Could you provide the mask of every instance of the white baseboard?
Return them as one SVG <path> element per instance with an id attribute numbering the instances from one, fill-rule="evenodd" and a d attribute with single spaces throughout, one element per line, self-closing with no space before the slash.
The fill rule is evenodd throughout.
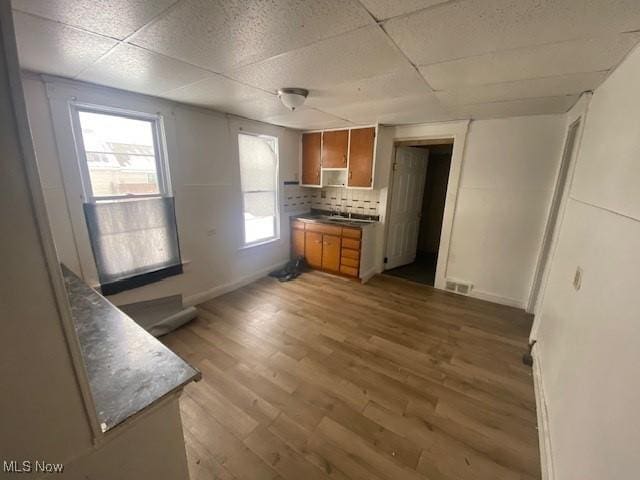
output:
<path id="1" fill-rule="evenodd" d="M 285 266 L 287 262 L 280 262 L 242 277 L 232 282 L 214 287 L 199 293 L 184 297 L 183 300 L 183 305 L 188 306 L 194 306 L 212 299 L 216 297 L 230 292 L 253 282 L 268 275 L 272 271 L 276 270 Z"/>
<path id="2" fill-rule="evenodd" d="M 525 304 L 522 300 L 518 300 L 507 297 L 505 297 L 490 293 L 479 290 L 472 289 L 469 296 L 494 303 L 500 304 L 517 308 L 521 309 L 525 309 Z"/>
<path id="3" fill-rule="evenodd" d="M 547 403 L 542 380 L 542 360 L 538 350 L 538 344 L 534 344 L 532 351 L 533 361 L 533 374 L 538 426 L 539 444 L 542 475 L 542 480 L 553 480 L 555 479 L 551 446 L 551 440 L 549 426 L 549 421 Z"/>
<path id="4" fill-rule="evenodd" d="M 374 276 L 379 273 L 377 268 L 374 266 L 366 272 L 365 272 L 360 275 L 360 279 L 362 283 L 366 283 L 368 281 Z"/>

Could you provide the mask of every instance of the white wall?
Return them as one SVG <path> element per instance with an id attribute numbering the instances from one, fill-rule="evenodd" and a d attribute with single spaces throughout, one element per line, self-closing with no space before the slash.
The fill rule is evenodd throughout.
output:
<path id="1" fill-rule="evenodd" d="M 638 132 L 640 111 L 634 106 L 640 104 L 640 50 L 636 49 L 596 91 L 590 104 L 565 213 L 559 232 L 557 247 L 549 266 L 548 279 L 540 309 L 535 358 L 539 365 L 548 414 L 552 463 L 557 479 L 605 478 L 611 480 L 637 478 L 640 461 L 640 393 L 638 343 L 640 336 L 640 303 L 638 273 L 640 262 L 640 138 Z M 582 288 L 576 291 L 571 284 L 578 265 L 583 269 Z"/>
<path id="2" fill-rule="evenodd" d="M 467 132 L 466 122 L 456 122 L 381 128 L 377 171 L 382 177 L 376 183 L 381 189 L 381 212 L 387 203 L 388 183 L 391 167 L 394 141 L 425 138 L 449 138 L 452 131 L 456 133 L 446 208 L 451 208 L 452 225 L 448 258 L 438 259 L 446 264 L 442 268 L 442 277 L 472 283 L 474 287 L 471 295 L 491 301 L 524 308 L 528 300 L 560 161 L 565 122 L 563 115 L 548 115 L 489 120 L 471 121 Z M 441 239 L 441 245 L 448 241 L 446 236 Z M 445 209 L 444 233 L 447 217 Z"/>
<path id="3" fill-rule="evenodd" d="M 64 477 L 70 479 L 105 478 L 136 479 L 186 479 L 188 475 L 176 393 L 172 396 L 94 441 L 98 426 L 88 393 L 88 383 L 82 364 L 73 361 L 80 358 L 80 349 L 72 322 L 61 272 L 57 261 L 37 168 L 27 126 L 27 116 L 23 98 L 9 2 L 0 2 L 0 157 L 2 161 L 0 180 L 0 221 L 4 227 L 0 239 L 0 260 L 2 267 L 0 278 L 0 317 L 2 324 L 0 339 L 0 378 L 3 384 L 0 399 L 0 460 L 4 462 L 41 461 L 64 464 Z M 33 472 L 20 474 L 3 473 L 2 478 L 43 478 L 42 474 Z"/>
<path id="4" fill-rule="evenodd" d="M 473 121 L 470 125 L 462 168 L 446 277 L 473 283 L 475 295 L 489 300 L 521 307 L 525 306 L 529 296 L 560 161 L 565 120 L 559 115 Z"/>
<path id="5" fill-rule="evenodd" d="M 211 295 L 263 274 L 287 261 L 289 254 L 288 213 L 281 210 L 281 239 L 274 243 L 245 250 L 239 250 L 241 221 L 236 134 L 241 130 L 279 136 L 281 198 L 285 198 L 281 182 L 297 178 L 300 140 L 299 132 L 145 96 L 55 79 L 46 84 L 34 75 L 26 75 L 25 91 L 37 158 L 42 174 L 42 181 L 57 248 L 62 261 L 95 286 L 98 282 L 81 206 L 81 188 L 67 113 L 67 102 L 72 98 L 89 103 L 106 105 L 144 112 L 160 113 L 164 116 L 171 180 L 176 202 L 176 213 L 182 257 L 187 262 L 184 274 L 110 297 L 111 302 L 120 304 L 179 293 L 183 294 L 188 302 L 202 301 Z"/>

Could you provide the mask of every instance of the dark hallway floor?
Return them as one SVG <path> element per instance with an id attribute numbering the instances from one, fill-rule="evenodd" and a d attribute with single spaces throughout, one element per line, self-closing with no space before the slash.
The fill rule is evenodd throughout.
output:
<path id="1" fill-rule="evenodd" d="M 429 253 L 417 252 L 416 259 L 413 263 L 392 269 L 384 272 L 386 274 L 423 284 L 434 286 L 437 257 L 437 254 Z"/>

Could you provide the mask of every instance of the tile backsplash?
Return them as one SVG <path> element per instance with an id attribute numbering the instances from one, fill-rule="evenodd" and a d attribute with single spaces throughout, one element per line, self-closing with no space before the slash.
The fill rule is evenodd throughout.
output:
<path id="1" fill-rule="evenodd" d="M 311 207 L 317 209 L 328 210 L 345 214 L 352 213 L 363 215 L 379 215 L 380 198 L 380 194 L 379 190 L 370 190 L 350 189 L 338 187 L 323 187 L 322 189 L 304 188 L 302 190 L 309 191 L 311 202 Z"/>
<path id="2" fill-rule="evenodd" d="M 280 198 L 281 207 L 283 212 L 288 213 L 302 213 L 310 210 L 312 201 L 312 189 L 301 187 L 297 184 L 287 184 L 285 183 L 282 188 Z"/>

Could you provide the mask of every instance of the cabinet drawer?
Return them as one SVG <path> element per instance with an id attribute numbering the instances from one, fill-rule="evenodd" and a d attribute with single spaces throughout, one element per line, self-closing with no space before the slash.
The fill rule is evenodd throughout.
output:
<path id="1" fill-rule="evenodd" d="M 342 239 L 342 247 L 345 248 L 356 250 L 360 250 L 360 240 L 355 239 L 346 237 Z"/>
<path id="2" fill-rule="evenodd" d="M 291 228 L 294 229 L 304 230 L 305 228 L 305 223 L 297 220 L 293 220 L 291 223 Z"/>
<path id="3" fill-rule="evenodd" d="M 349 267 L 350 266 L 341 265 L 340 270 L 341 273 L 354 277 L 358 277 L 358 270 L 357 268 Z"/>
<path id="4" fill-rule="evenodd" d="M 361 229 L 357 228 L 349 228 L 345 227 L 342 229 L 342 233 L 343 237 L 353 238 L 356 239 L 360 239 L 361 237 Z"/>
<path id="5" fill-rule="evenodd" d="M 342 228 L 337 226 L 321 224 L 313 223 L 307 223 L 306 226 L 306 231 L 310 231 L 323 233 L 338 236 L 340 236 Z"/>
<path id="6" fill-rule="evenodd" d="M 360 252 L 356 250 L 352 250 L 343 248 L 341 254 L 342 257 L 345 257 L 354 259 L 359 260 L 360 254 Z"/>
<path id="7" fill-rule="evenodd" d="M 345 256 L 341 257 L 341 265 L 358 268 L 359 266 L 359 260 L 354 258 L 344 257 Z"/>

